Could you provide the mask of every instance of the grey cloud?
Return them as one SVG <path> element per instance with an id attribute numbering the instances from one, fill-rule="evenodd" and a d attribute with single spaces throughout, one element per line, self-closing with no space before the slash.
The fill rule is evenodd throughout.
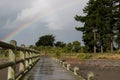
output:
<path id="1" fill-rule="evenodd" d="M 76 31 L 75 28 L 75 27 L 80 25 L 81 26 L 84 24 L 80 23 L 79 23 L 74 20 L 74 16 L 77 14 L 83 15 L 82 10 L 88 0 L 67 0 L 54 0 L 50 1 L 44 0 L 10 0 L 10 2 L 7 1 L 9 0 L 0 0 L 0 8 L 1 12 L 0 17 L 0 39 L 1 39 L 8 34 L 13 31 L 17 28 L 22 24 L 23 24 L 28 21 L 31 17 L 34 17 L 38 12 L 40 16 L 37 17 L 41 19 L 37 19 L 37 21 L 33 21 L 31 25 L 28 26 L 30 27 L 26 29 L 28 30 L 23 30 L 19 35 L 18 33 L 16 37 L 15 35 L 12 39 L 14 39 L 18 41 L 18 44 L 24 43 L 29 45 L 32 44 L 37 41 L 40 36 L 47 34 L 51 34 L 55 35 L 57 40 L 59 40 L 67 42 L 71 42 L 75 40 L 83 41 L 82 40 L 81 35 L 83 34 L 81 33 Z M 58 9 L 55 12 L 51 13 L 49 13 L 49 9 L 53 10 L 54 11 L 57 5 Z M 69 2 L 74 2 L 77 1 L 78 3 L 68 5 L 66 8 L 66 3 L 69 4 Z M 48 13 L 45 17 L 44 14 L 48 12 Z M 39 4 L 43 2 L 44 3 L 45 1 L 45 4 Z M 61 8 L 62 7 L 64 8 Z M 3 31 L 5 32 L 2 32 Z"/>
<path id="2" fill-rule="evenodd" d="M 11 22 L 15 20 L 19 12 L 20 12 L 25 8 L 30 6 L 30 3 L 28 3 L 32 0 L 0 0 L 0 20 L 3 22 L 0 22 L 1 27 L 3 27 L 8 21 L 12 21 Z"/>

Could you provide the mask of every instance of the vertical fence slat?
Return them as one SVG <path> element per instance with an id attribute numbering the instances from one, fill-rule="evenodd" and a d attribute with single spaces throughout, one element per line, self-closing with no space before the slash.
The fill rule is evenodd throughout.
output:
<path id="1" fill-rule="evenodd" d="M 15 73 L 14 66 L 9 66 L 8 69 L 8 80 L 15 80 Z M 15 56 L 12 50 L 10 49 L 8 50 L 9 56 L 8 54 L 9 58 L 9 61 L 15 63 Z"/>
<path id="2" fill-rule="evenodd" d="M 25 67 L 26 69 L 29 65 L 29 60 L 27 58 L 29 58 L 29 55 L 27 51 L 26 50 L 25 56 L 26 54 L 25 59 L 26 57 L 25 63 Z"/>
<path id="3" fill-rule="evenodd" d="M 6 79 L 11 80 L 15 80 L 15 63 L 16 59 L 15 61 L 16 57 L 15 54 L 13 50 L 9 49 L 8 51 L 9 55 L 9 61 L 13 63 L 14 65 L 13 66 L 9 66 L 8 69 L 8 78 Z M 17 43 L 15 40 L 11 40 L 10 43 L 12 45 L 16 47 Z M 16 49 L 15 48 L 15 50 L 16 50 Z"/>
<path id="4" fill-rule="evenodd" d="M 32 58 L 31 52 L 29 52 L 30 62 L 29 60 L 29 65 L 33 64 L 32 63 L 32 61 L 31 56 Z"/>
<path id="5" fill-rule="evenodd" d="M 24 61 L 22 62 L 20 62 L 19 69 L 20 72 L 24 71 L 24 67 L 25 67 L 24 65 Z M 23 51 L 20 51 L 20 59 L 23 60 L 24 60 L 24 54 Z"/>

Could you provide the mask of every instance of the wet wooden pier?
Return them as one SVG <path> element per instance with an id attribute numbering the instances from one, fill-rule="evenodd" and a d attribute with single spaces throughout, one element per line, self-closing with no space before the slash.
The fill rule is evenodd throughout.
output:
<path id="1" fill-rule="evenodd" d="M 25 80 L 80 80 L 77 76 L 73 75 L 70 71 L 68 71 L 61 66 L 53 60 L 47 57 L 42 57 L 41 59 L 35 66 L 27 75 L 24 79 Z"/>

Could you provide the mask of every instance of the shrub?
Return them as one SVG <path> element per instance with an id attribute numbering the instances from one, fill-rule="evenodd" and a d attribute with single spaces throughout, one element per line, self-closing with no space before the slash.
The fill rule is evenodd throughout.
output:
<path id="1" fill-rule="evenodd" d="M 92 57 L 92 55 L 91 54 L 81 53 L 78 55 L 78 57 L 81 61 L 82 60 L 88 59 Z"/>

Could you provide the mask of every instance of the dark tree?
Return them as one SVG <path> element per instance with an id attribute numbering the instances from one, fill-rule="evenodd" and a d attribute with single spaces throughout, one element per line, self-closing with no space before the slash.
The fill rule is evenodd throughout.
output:
<path id="1" fill-rule="evenodd" d="M 120 13 L 120 11 L 117 11 L 120 7 L 118 8 L 119 3 L 120 1 L 118 0 L 89 0 L 88 4 L 87 5 L 83 10 L 86 15 L 84 16 L 80 16 L 76 15 L 75 18 L 76 21 L 79 21 L 84 23 L 84 26 L 82 27 L 76 27 L 76 30 L 84 32 L 83 33 L 83 40 L 85 44 L 86 49 L 91 52 L 93 52 L 93 48 L 94 46 L 96 47 L 99 45 L 96 43 L 100 43 L 101 48 L 101 52 L 104 46 L 104 51 L 111 50 L 111 52 L 113 51 L 113 47 L 114 37 L 115 37 L 117 32 L 118 32 L 117 27 L 118 29 L 117 25 L 118 26 L 117 24 L 119 23 L 118 18 L 120 18 L 118 14 Z M 94 33 L 94 29 L 96 29 L 95 36 Z M 94 36 L 96 37 L 94 40 Z M 98 51 L 99 51 L 98 47 L 97 50 Z"/>
<path id="2" fill-rule="evenodd" d="M 120 48 L 120 0 L 114 0 L 115 5 L 116 3 L 115 8 L 115 14 L 116 12 L 115 16 L 116 20 L 117 20 L 116 25 L 117 28 L 115 29 L 117 30 L 116 33 L 116 43 L 118 44 L 119 50 Z"/>
<path id="3" fill-rule="evenodd" d="M 63 48 L 67 45 L 65 43 L 61 41 L 57 41 L 55 44 L 56 47 L 61 47 Z"/>
<path id="4" fill-rule="evenodd" d="M 42 35 L 36 43 L 36 45 L 37 47 L 42 46 L 52 46 L 53 47 L 54 46 L 55 36 L 51 35 L 44 35 L 43 37 Z"/>
<path id="5" fill-rule="evenodd" d="M 72 43 L 68 43 L 66 46 L 67 52 L 72 52 L 73 46 L 73 44 Z"/>
<path id="6" fill-rule="evenodd" d="M 106 15 L 105 7 L 103 3 L 104 2 L 105 4 L 104 0 L 90 0 L 88 3 L 88 4 L 83 10 L 86 15 L 84 16 L 80 16 L 76 15 L 75 18 L 76 21 L 79 21 L 84 23 L 84 26 L 82 27 L 76 27 L 76 30 L 84 32 L 83 33 L 83 40 L 85 44 L 85 48 L 86 47 L 88 51 L 93 52 L 93 47 L 95 46 L 96 48 L 96 42 L 98 41 L 99 37 L 100 36 L 96 34 L 96 38 L 94 41 L 94 32 L 92 31 L 96 31 L 97 34 L 98 32 L 101 33 L 105 31 L 100 29 L 105 26 L 105 25 L 103 21 L 104 21 L 105 13 Z M 95 29 L 97 30 L 94 30 Z"/>

